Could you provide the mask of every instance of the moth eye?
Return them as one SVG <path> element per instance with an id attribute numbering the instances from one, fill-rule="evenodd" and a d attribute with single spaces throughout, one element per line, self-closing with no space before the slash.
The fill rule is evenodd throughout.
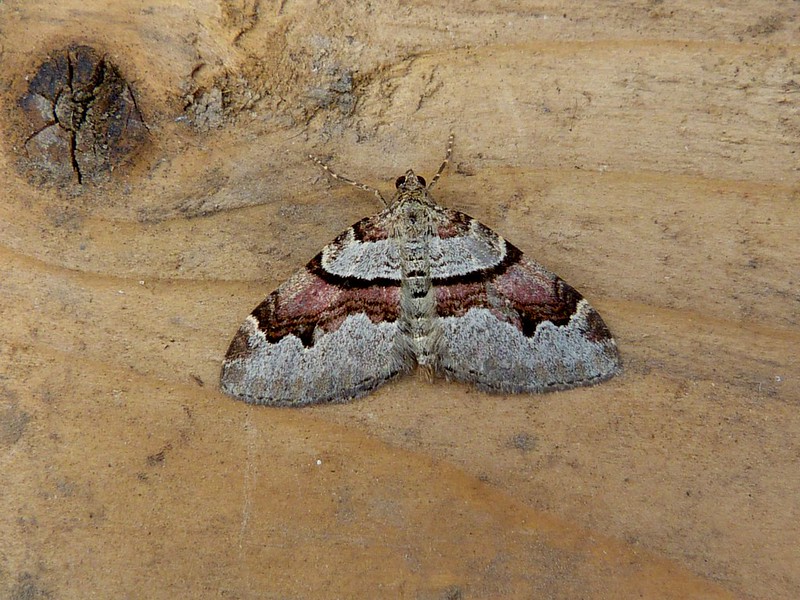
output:
<path id="1" fill-rule="evenodd" d="M 396 187 L 397 189 L 405 183 L 405 176 L 401 176 L 397 178 L 395 183 Z"/>
<path id="2" fill-rule="evenodd" d="M 423 177 L 419 176 L 417 178 L 422 187 L 426 187 L 426 181 Z"/>

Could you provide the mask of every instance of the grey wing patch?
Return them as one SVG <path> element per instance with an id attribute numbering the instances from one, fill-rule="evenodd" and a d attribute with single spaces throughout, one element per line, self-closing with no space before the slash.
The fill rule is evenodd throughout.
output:
<path id="1" fill-rule="evenodd" d="M 373 322 L 363 312 L 346 316 L 339 329 L 319 336 L 311 346 L 306 346 L 292 333 L 272 342 L 268 341 L 254 316 L 249 316 L 234 339 L 223 366 L 221 383 L 222 391 L 251 403 L 284 406 L 296 406 L 326 402 L 342 402 L 365 394 L 409 368 L 398 348 L 398 328 L 395 322 Z"/>
<path id="2" fill-rule="evenodd" d="M 401 277 L 400 268 L 400 253 L 396 242 L 385 230 L 385 222 L 382 213 L 363 220 L 344 232 L 335 240 L 324 248 L 320 255 L 320 265 L 330 275 L 346 279 L 358 279 L 366 281 L 399 282 Z"/>
<path id="3" fill-rule="evenodd" d="M 429 241 L 431 275 L 434 280 L 457 277 L 494 268 L 503 263 L 507 255 L 507 242 L 492 230 L 465 214 L 457 211 L 445 210 L 447 220 L 445 226 L 440 228 L 439 235 L 433 236 Z"/>
<path id="4" fill-rule="evenodd" d="M 595 335 L 602 321 L 586 300 L 580 299 L 568 322 L 560 325 L 548 320 L 541 321 L 530 336 L 516 325 L 498 318 L 497 314 L 486 308 L 473 307 L 460 317 L 441 318 L 442 336 L 440 340 L 438 371 L 447 378 L 472 383 L 489 392 L 546 392 L 593 384 L 609 379 L 619 371 L 619 357 L 615 342 L 602 324 L 601 335 Z"/>

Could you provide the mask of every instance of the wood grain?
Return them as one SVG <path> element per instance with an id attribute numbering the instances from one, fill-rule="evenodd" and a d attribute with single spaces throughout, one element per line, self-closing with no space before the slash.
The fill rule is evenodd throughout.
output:
<path id="1" fill-rule="evenodd" d="M 168 597 L 302 598 L 313 597 L 489 598 L 494 597 L 796 598 L 799 594 L 800 333 L 798 176 L 800 7 L 797 2 L 698 2 L 482 3 L 332 3 L 231 0 L 132 2 L 9 0 L 0 4 L 0 177 L 0 309 L 5 327 L 0 346 L 0 545 L 0 595 L 11 598 Z M 304 155 L 327 157 L 338 172 L 390 192 L 394 178 L 410 167 L 426 177 L 436 171 L 449 133 L 456 133 L 454 160 L 435 191 L 439 203 L 474 215 L 581 291 L 598 308 L 619 342 L 626 373 L 602 386 L 542 396 L 489 396 L 456 384 L 410 376 L 352 404 L 300 410 L 253 408 L 226 398 L 216 388 L 221 358 L 240 321 L 264 296 L 348 225 L 377 210 L 373 196 L 329 180 Z M 50 185 L 32 179 L 26 168 L 18 100 L 35 68 L 50 52 L 72 43 L 89 44 L 110 58 L 130 83 L 149 129 L 150 145 L 102 185 Z"/>

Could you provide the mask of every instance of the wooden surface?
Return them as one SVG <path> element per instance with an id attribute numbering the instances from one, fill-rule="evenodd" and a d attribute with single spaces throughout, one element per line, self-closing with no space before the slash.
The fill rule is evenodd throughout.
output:
<path id="1" fill-rule="evenodd" d="M 22 598 L 795 598 L 800 596 L 800 317 L 799 271 L 800 5 L 797 1 L 516 3 L 355 3 L 248 0 L 177 2 L 8 0 L 0 4 L 0 130 L 0 290 L 0 597 Z M 474 215 L 582 291 L 614 330 L 626 365 L 623 376 L 600 386 L 541 396 L 488 396 L 461 385 L 410 376 L 352 404 L 297 410 L 253 408 L 225 397 L 217 389 L 220 360 L 243 317 L 268 293 L 349 224 L 378 210 L 373 196 L 330 181 L 304 155 L 328 157 L 335 170 L 391 193 L 393 179 L 410 167 L 429 177 L 439 165 L 450 130 L 457 134 L 453 164 L 436 190 L 438 202 Z M 74 43 L 90 44 L 111 59 L 130 83 L 150 131 L 150 146 L 102 185 L 46 185 L 26 172 L 17 100 L 37 66 L 50 52 Z"/>

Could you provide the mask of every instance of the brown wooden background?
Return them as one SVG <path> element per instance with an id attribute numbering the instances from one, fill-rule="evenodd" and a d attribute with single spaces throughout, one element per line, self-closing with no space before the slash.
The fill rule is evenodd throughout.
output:
<path id="1" fill-rule="evenodd" d="M 800 291 L 800 183 L 800 4 L 795 1 L 462 2 L 164 1 L 8 0 L 0 4 L 0 178 L 0 596 L 11 598 L 613 598 L 797 598 L 800 594 Z M 436 191 L 440 203 L 471 213 L 581 290 L 601 312 L 617 337 L 626 366 L 624 375 L 602 386 L 543 396 L 491 397 L 459 385 L 412 376 L 348 405 L 295 410 L 250 407 L 225 397 L 216 389 L 220 362 L 233 333 L 250 308 L 349 224 L 378 210 L 373 197 L 326 179 L 304 154 L 327 156 L 338 171 L 387 191 L 408 166 L 428 177 L 439 164 L 449 131 L 456 132 L 455 160 Z M 89 43 L 114 62 L 131 83 L 150 130 L 151 145 L 103 185 L 43 185 L 26 171 L 17 99 L 47 53 L 72 43 Z"/>

